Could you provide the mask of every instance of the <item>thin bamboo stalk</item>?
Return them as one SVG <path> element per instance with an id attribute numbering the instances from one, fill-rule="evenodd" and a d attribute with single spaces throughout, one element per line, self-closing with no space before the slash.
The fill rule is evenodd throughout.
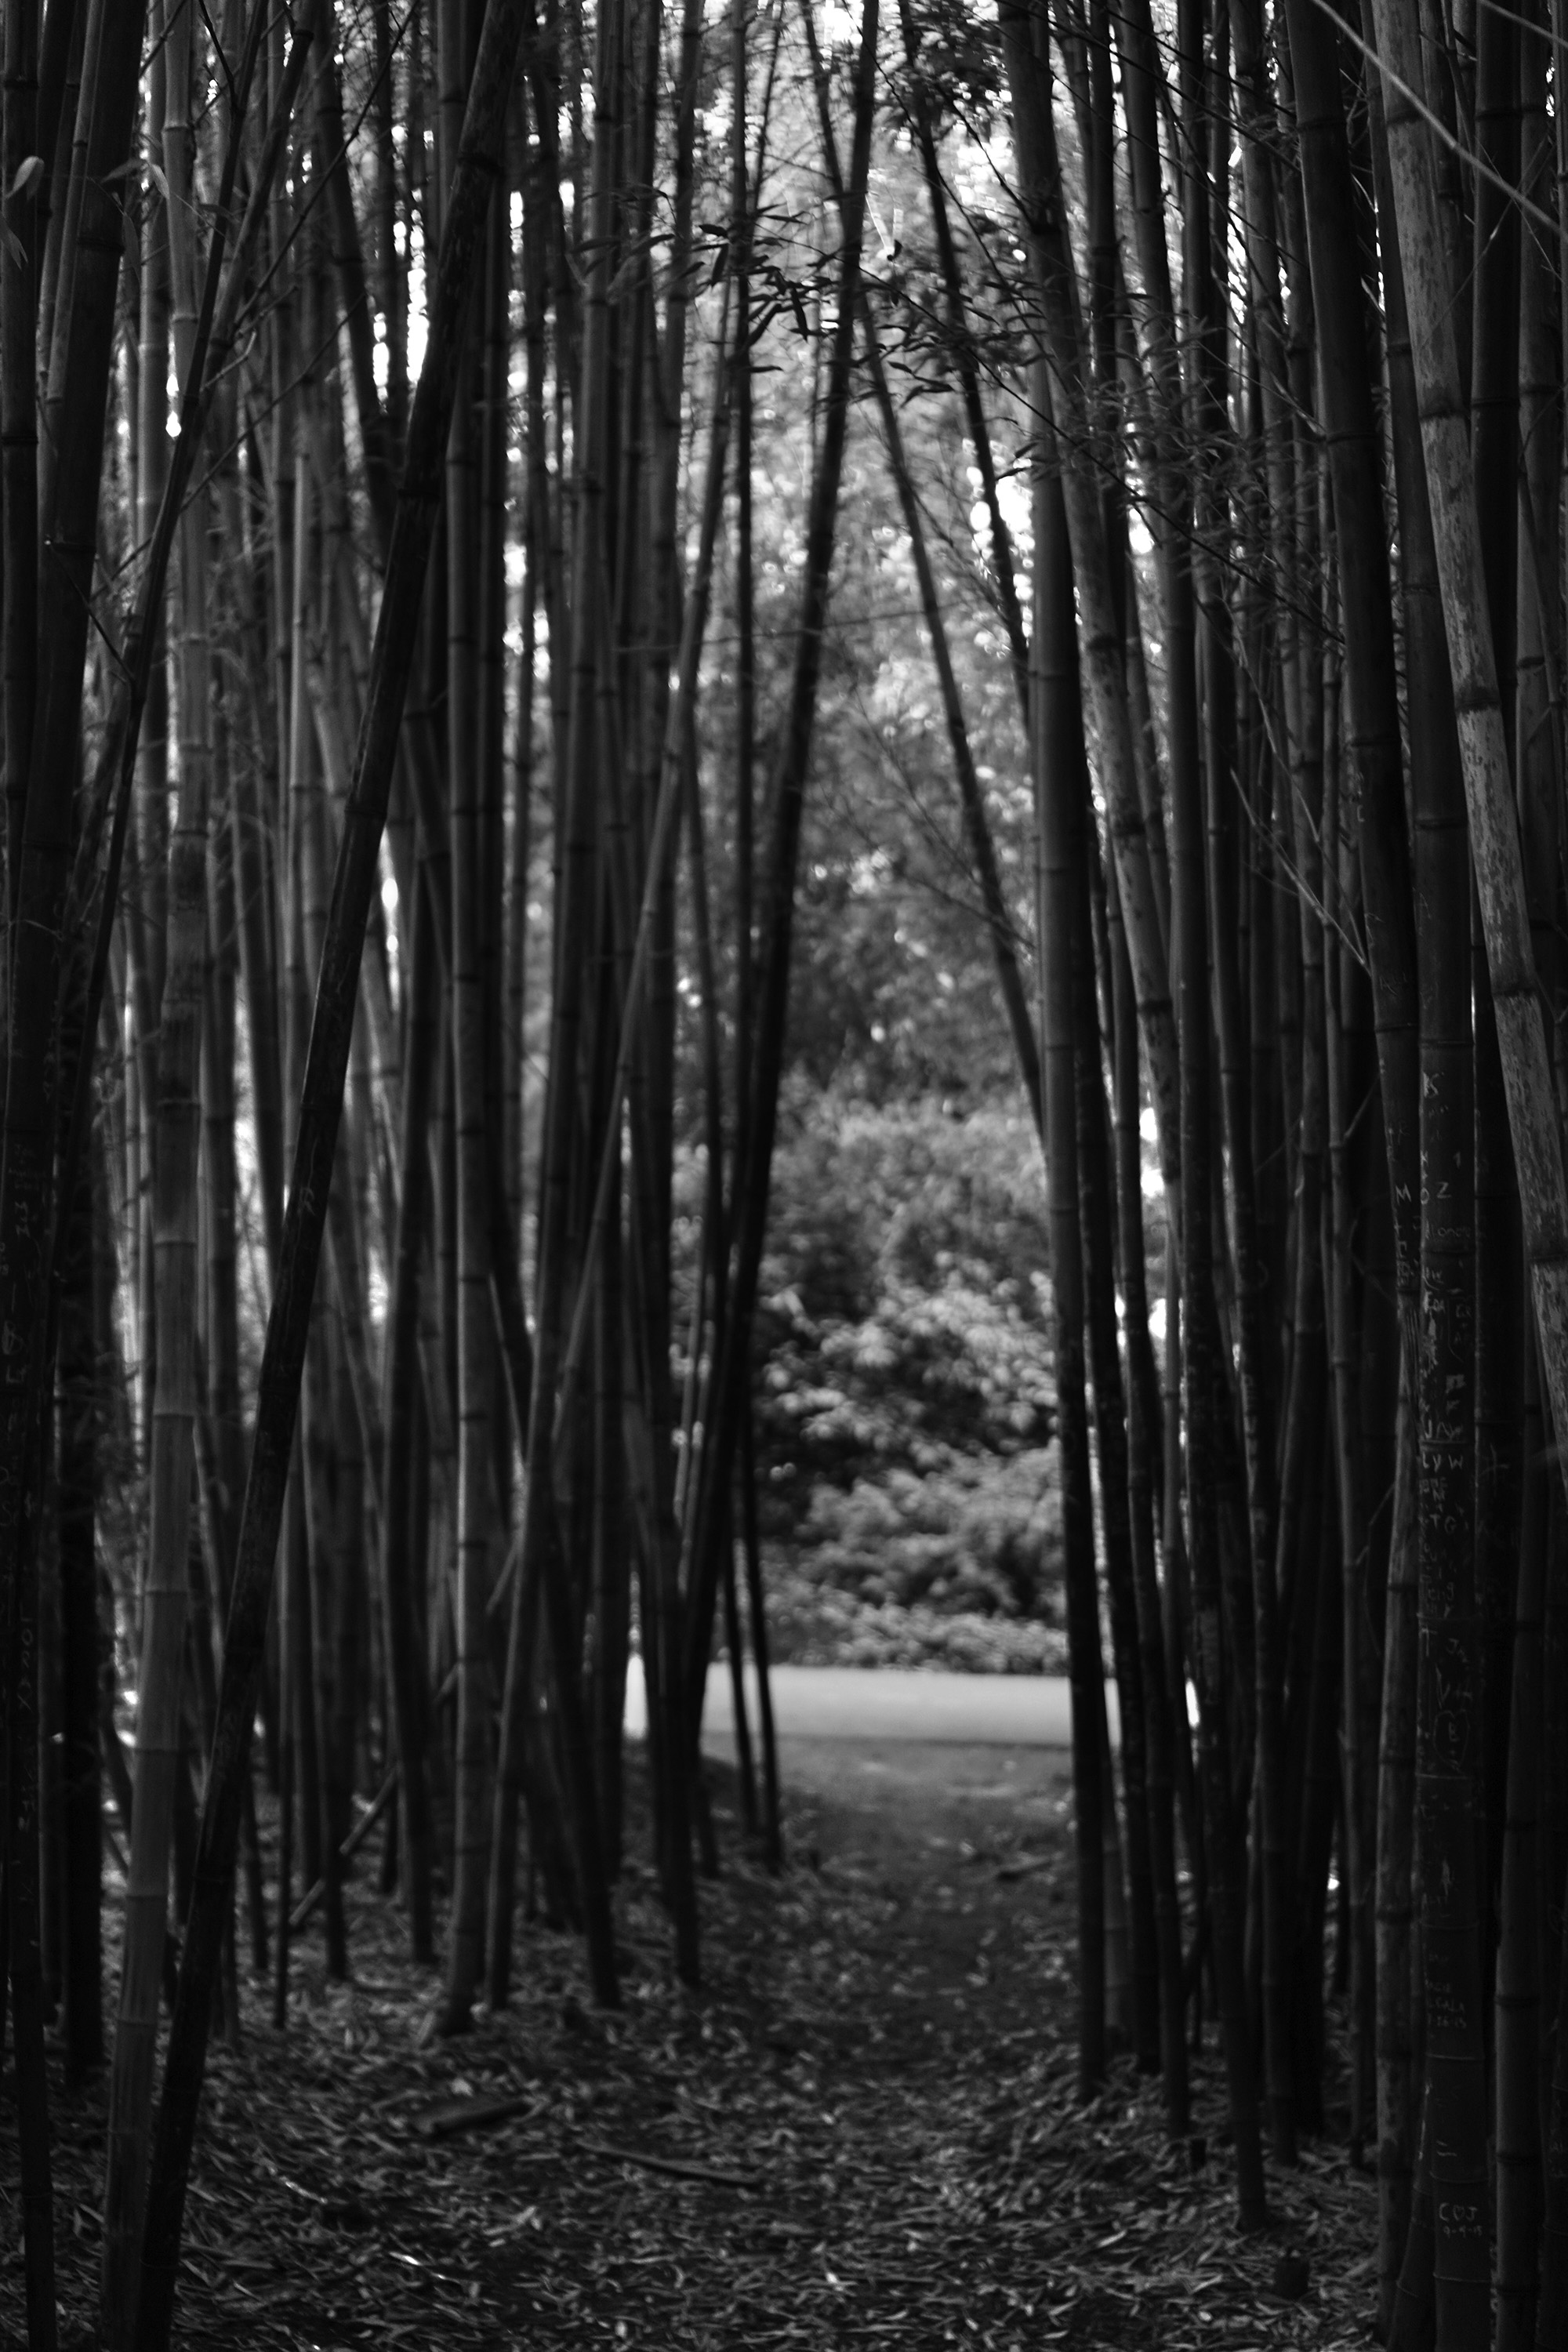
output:
<path id="1" fill-rule="evenodd" d="M 1084 894 L 1078 769 L 1081 731 L 1072 605 L 1072 566 L 1059 478 L 1042 451 L 1035 488 L 1036 610 L 1031 681 L 1038 868 L 1037 906 L 1045 1121 L 1055 1336 L 1057 1425 L 1061 1452 L 1064 1556 L 1072 1700 L 1074 1818 L 1078 1893 L 1078 2095 L 1094 2096 L 1106 2068 L 1106 1882 L 1101 1819 L 1110 1795 L 1102 1777 L 1099 1725 L 1100 1658 L 1084 1364 L 1085 1287 L 1079 1211 L 1072 959 L 1075 900 Z M 1037 399 L 1047 398 L 1042 362 L 1037 365 Z"/>

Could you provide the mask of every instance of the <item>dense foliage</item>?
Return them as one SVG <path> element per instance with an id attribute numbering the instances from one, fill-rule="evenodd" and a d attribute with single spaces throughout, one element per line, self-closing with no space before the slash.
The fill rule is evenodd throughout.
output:
<path id="1" fill-rule="evenodd" d="M 768 1580 L 781 1656 L 1026 1670 L 1063 1659 L 1058 1501 L 1050 1459 L 1052 1372 L 1038 1142 L 1026 1112 L 998 1106 L 973 1110 L 926 1097 L 889 1105 L 797 1089 L 777 1154 L 758 1334 L 757 1454 L 763 1484 L 763 1533 L 773 1542 Z"/>

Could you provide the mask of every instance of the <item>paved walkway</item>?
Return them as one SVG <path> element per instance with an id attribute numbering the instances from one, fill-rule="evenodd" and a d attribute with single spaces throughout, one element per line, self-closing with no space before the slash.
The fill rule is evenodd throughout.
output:
<path id="1" fill-rule="evenodd" d="M 770 1675 L 775 1724 L 779 1738 L 1063 1748 L 1070 1746 L 1071 1715 L 1068 1683 L 1061 1676 L 972 1675 L 942 1671 L 779 1666 Z M 718 1663 L 709 1670 L 704 1734 L 729 1742 L 734 1729 L 729 1667 Z M 639 1660 L 633 1658 L 627 1677 L 626 1730 L 639 1736 L 647 1729 L 646 1700 Z M 1111 1739 L 1118 1738 L 1116 1692 L 1108 1682 L 1106 1695 Z M 747 1668 L 748 1714 L 756 1721 L 756 1676 Z"/>

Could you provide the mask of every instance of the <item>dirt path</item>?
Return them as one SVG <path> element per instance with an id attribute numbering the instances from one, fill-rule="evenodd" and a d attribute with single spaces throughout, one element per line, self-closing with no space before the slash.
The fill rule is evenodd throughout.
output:
<path id="1" fill-rule="evenodd" d="M 1123 2058 L 1093 2108 L 1072 2104 L 1073 1958 L 1065 1759 L 1049 1751 L 808 1741 L 785 1750 L 790 1869 L 775 1883 L 740 1851 L 731 1773 L 715 1770 L 725 1874 L 703 1891 L 706 1987 L 695 2000 L 671 1983 L 667 1927 L 644 1863 L 628 1862 L 619 1905 L 627 1999 L 616 2017 L 585 2014 L 575 1939 L 536 1925 L 521 1941 L 516 2005 L 455 2044 L 434 2037 L 437 1984 L 404 1961 L 397 1916 L 362 1877 L 353 1891 L 353 1984 L 329 1987 L 309 1943 L 286 2041 L 258 2022 L 262 1999 L 248 1998 L 244 2050 L 215 2053 L 194 2191 L 179 2340 L 185 2346 L 471 2347 L 640 2347 L 655 2352 L 965 2345 L 1009 2352 L 1058 2344 L 1140 2348 L 1359 2344 L 1372 2299 L 1373 2188 L 1329 2149 L 1279 2189 L 1281 2227 L 1264 2241 L 1236 2239 L 1213 2072 L 1200 2075 L 1195 2124 L 1213 2154 L 1196 2171 L 1163 2144 L 1157 2093 Z M 71 2095 L 58 2087 L 59 2230 L 68 2346 L 88 2342 L 103 2138 L 101 2089 Z M 1306 2297 L 1284 2302 L 1269 2291 L 1285 2243 L 1311 2259 Z M 19 2252 L 0 2281 L 0 2343 L 22 2342 Z M 0 2158 L 16 2248 L 14 2108 L 6 2102 Z M 628 1824 L 628 1853 L 647 1853 L 646 1822 Z M 510 2103 L 483 2130 L 478 2101 Z"/>

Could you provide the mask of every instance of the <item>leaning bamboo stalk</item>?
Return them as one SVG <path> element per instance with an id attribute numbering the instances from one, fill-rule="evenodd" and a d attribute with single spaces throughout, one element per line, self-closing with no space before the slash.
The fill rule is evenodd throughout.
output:
<path id="1" fill-rule="evenodd" d="M 385 1444 L 379 1387 L 373 1364 L 367 1305 L 366 1249 L 363 1221 L 349 1169 L 341 1165 L 327 1203 L 329 1245 L 341 1334 L 365 1462 L 371 1479 L 371 1509 L 379 1528 Z M 328 797 L 318 786 L 310 793 L 308 814 L 300 828 L 308 940 L 319 935 L 329 893 L 328 863 L 336 830 Z M 371 936 L 362 973 L 361 1002 L 374 1004 L 384 998 L 387 977 Z M 401 1115 L 401 1079 L 386 1073 L 383 1065 L 388 1109 Z M 386 1035 L 391 1027 L 391 1007 L 386 1003 L 384 1024 L 376 1021 L 378 1034 Z M 308 746 L 312 756 L 319 748 L 320 726 Z M 345 1111 L 345 1132 L 357 1132 L 350 1112 Z M 347 795 L 347 771 L 343 771 L 339 803 Z M 314 703 L 317 688 L 311 675 L 309 698 Z M 350 1155 L 340 1150 L 340 1162 Z"/>
<path id="2" fill-rule="evenodd" d="M 1072 962 L 1076 902 L 1082 896 L 1082 812 L 1077 803 L 1082 722 L 1075 674 L 1072 572 L 1058 478 L 1040 457 L 1035 485 L 1035 625 L 1030 687 L 1037 866 L 1037 905 L 1044 1119 L 1054 1307 L 1057 1415 L 1062 1458 L 1064 1568 L 1069 1652 L 1079 1930 L 1078 2093 L 1081 2100 L 1094 2095 L 1106 2063 L 1108 1908 L 1102 1827 L 1110 1793 L 1099 1735 L 1100 1655 L 1084 1358 L 1086 1303 L 1079 1206 Z"/>
<path id="3" fill-rule="evenodd" d="M 496 175 L 524 14 L 521 0 L 489 0 L 429 299 L 429 334 L 415 400 L 351 795 L 345 812 L 309 1049 L 277 1286 L 268 1322 L 216 1724 L 148 2199 L 136 2352 L 165 2352 L 172 2323 L 184 2210 L 218 1953 L 237 1848 L 241 1799 L 314 1285 L 320 1261 L 368 907 L 378 880 L 380 845 L 440 494 L 442 452 L 458 386 L 457 355 Z"/>

